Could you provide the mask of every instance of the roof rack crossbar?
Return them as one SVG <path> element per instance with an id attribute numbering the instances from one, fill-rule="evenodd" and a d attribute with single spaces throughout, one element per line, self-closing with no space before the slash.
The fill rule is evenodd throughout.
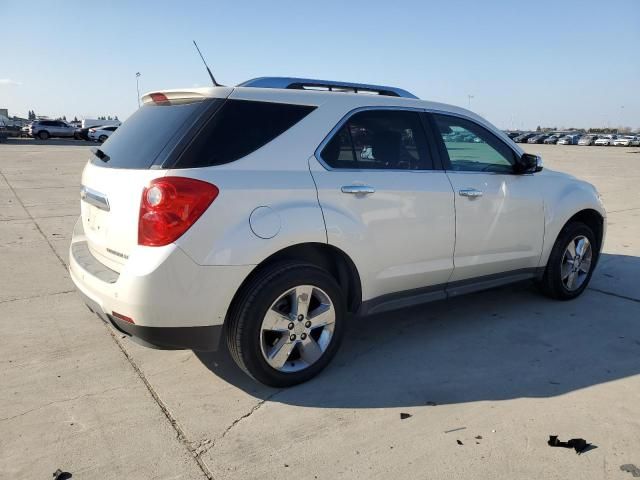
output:
<path id="1" fill-rule="evenodd" d="M 417 99 L 418 97 L 403 89 L 393 87 L 355 83 L 287 77 L 261 77 L 245 81 L 237 86 L 242 87 L 271 88 L 292 89 L 325 88 L 329 91 L 334 91 L 335 89 L 346 90 L 351 90 L 355 93 L 363 92 L 387 96 L 391 96 Z"/>

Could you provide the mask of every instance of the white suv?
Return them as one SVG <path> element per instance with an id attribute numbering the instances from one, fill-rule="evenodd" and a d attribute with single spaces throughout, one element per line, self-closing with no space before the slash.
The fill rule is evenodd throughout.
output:
<path id="1" fill-rule="evenodd" d="M 237 364 L 256 380 L 274 386 L 288 386 L 310 379 L 326 366 L 336 352 L 351 314 L 372 314 L 467 293 L 525 279 L 534 279 L 550 297 L 572 299 L 585 290 L 597 261 L 605 233 L 605 210 L 593 186 L 568 175 L 542 169 L 540 158 L 524 152 L 502 132 L 473 113 L 457 107 L 423 101 L 398 88 L 290 78 L 260 78 L 237 86 L 164 91 L 144 95 L 143 104 L 94 154 L 82 173 L 81 210 L 70 248 L 70 274 L 90 309 L 113 327 L 146 344 L 167 349 L 215 350 L 223 336 Z"/>

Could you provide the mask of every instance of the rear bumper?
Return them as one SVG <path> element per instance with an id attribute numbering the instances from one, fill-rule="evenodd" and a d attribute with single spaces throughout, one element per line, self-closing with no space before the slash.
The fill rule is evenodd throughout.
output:
<path id="1" fill-rule="evenodd" d="M 90 311 L 119 332 L 128 336 L 138 343 L 148 347 L 169 350 L 177 350 L 188 349 L 198 351 L 210 351 L 218 349 L 224 325 L 217 325 L 193 327 L 158 327 L 140 326 L 118 319 L 104 312 L 99 304 L 79 290 L 80 296 Z"/>
<path id="2" fill-rule="evenodd" d="M 118 330 L 151 346 L 168 349 L 216 350 L 218 345 L 227 311 L 234 295 L 252 268 L 248 265 L 236 266 L 203 266 L 197 264 L 177 246 L 134 248 L 120 272 L 113 271 L 97 261 L 86 248 L 77 247 L 87 240 L 80 229 L 76 229 L 69 252 L 69 270 L 71 278 L 88 307 L 103 320 Z M 133 324 L 117 318 L 114 312 L 133 319 Z"/>

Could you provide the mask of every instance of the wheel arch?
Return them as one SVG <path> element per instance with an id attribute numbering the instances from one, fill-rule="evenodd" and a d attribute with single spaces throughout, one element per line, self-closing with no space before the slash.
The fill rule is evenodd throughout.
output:
<path id="1" fill-rule="evenodd" d="M 570 223 L 578 221 L 587 225 L 594 233 L 598 242 L 597 247 L 598 256 L 601 250 L 604 238 L 604 217 L 596 210 L 588 208 L 589 209 L 584 209 L 576 213 L 568 219 L 562 227 L 561 231 Z"/>
<path id="2" fill-rule="evenodd" d="M 255 276 L 276 263 L 287 261 L 301 261 L 321 267 L 332 275 L 345 293 L 345 298 L 348 312 L 356 313 L 362 302 L 362 290 L 360 276 L 354 263 L 348 255 L 339 248 L 324 243 L 310 242 L 290 246 L 275 252 L 260 263 L 249 273 L 237 290 L 228 309 L 228 312 L 232 310 L 241 297 L 242 293 Z"/>

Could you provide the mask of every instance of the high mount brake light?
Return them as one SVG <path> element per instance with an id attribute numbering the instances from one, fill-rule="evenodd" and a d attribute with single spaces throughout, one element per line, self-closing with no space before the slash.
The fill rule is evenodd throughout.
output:
<path id="1" fill-rule="evenodd" d="M 162 93 L 151 93 L 150 96 L 153 102 L 157 104 L 167 104 L 170 102 L 169 101 L 166 95 Z"/>
<path id="2" fill-rule="evenodd" d="M 140 207 L 138 230 L 138 244 L 146 246 L 162 246 L 174 242 L 188 230 L 206 210 L 219 194 L 219 189 L 215 185 L 199 180 L 182 177 L 163 177 L 154 180 L 143 190 Z"/>

